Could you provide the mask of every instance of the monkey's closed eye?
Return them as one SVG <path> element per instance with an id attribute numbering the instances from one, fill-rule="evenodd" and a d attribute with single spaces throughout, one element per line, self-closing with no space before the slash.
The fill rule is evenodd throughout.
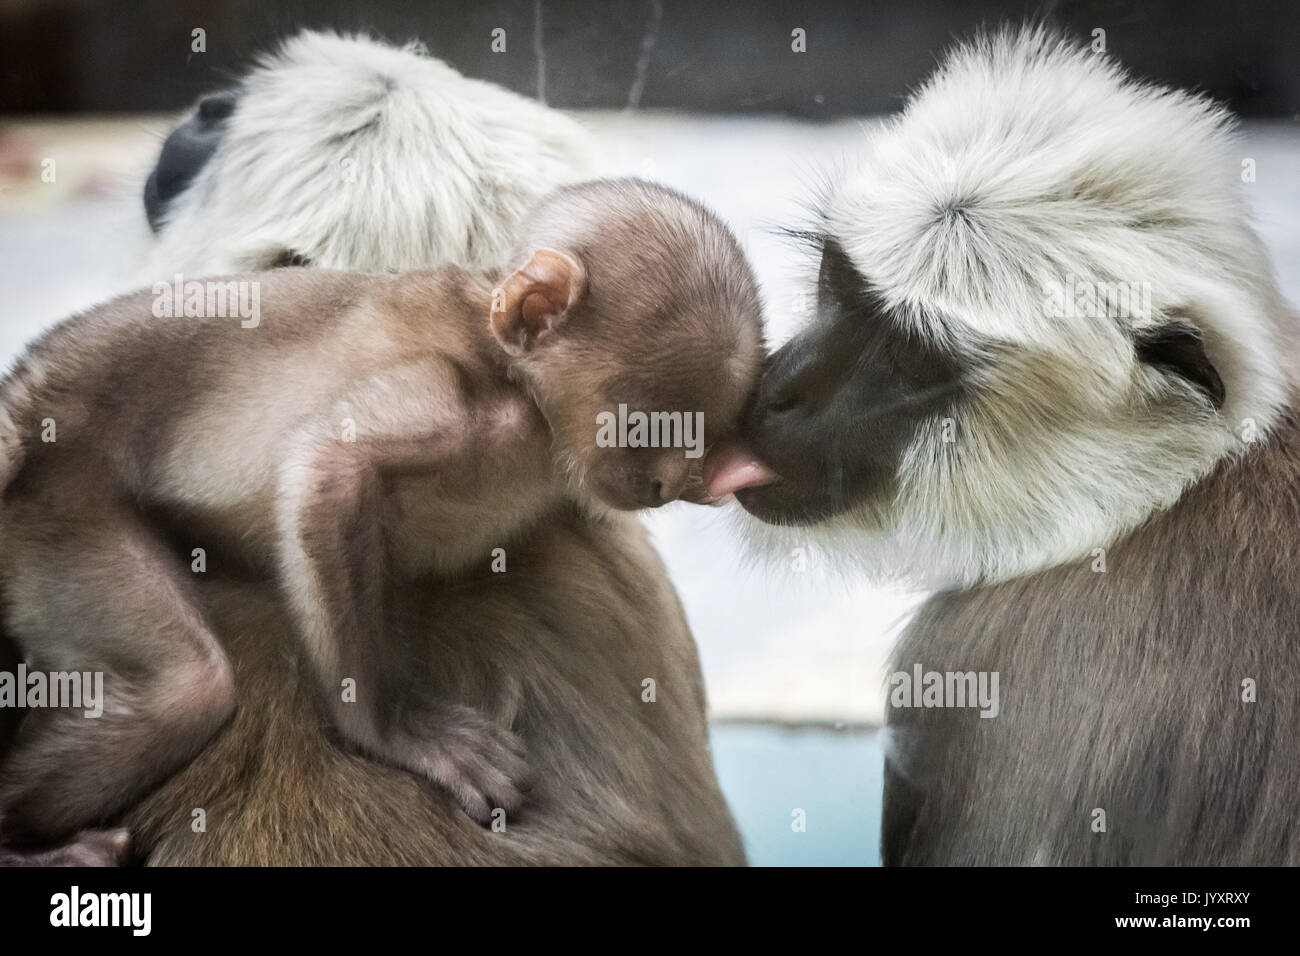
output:
<path id="1" fill-rule="evenodd" d="M 1139 359 L 1148 365 L 1182 377 L 1202 391 L 1211 401 L 1216 408 L 1222 408 L 1226 397 L 1225 387 L 1217 371 L 1206 354 L 1201 333 L 1192 325 L 1178 320 L 1155 328 L 1140 330 L 1135 333 L 1135 347 Z"/>

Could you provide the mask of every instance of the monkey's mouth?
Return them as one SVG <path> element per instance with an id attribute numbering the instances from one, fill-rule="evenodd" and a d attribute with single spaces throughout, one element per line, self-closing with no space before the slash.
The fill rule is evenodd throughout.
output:
<path id="1" fill-rule="evenodd" d="M 714 499 L 721 499 L 745 489 L 765 486 L 780 481 L 779 476 L 757 457 L 749 446 L 737 440 L 731 440 L 720 444 L 709 452 L 704 471 L 704 485 L 709 496 Z"/>
<path id="2" fill-rule="evenodd" d="M 831 502 L 826 496 L 813 493 L 801 493 L 789 482 L 779 479 L 771 484 L 743 488 L 735 491 L 735 498 L 744 510 L 764 523 L 786 526 L 804 526 L 817 524 L 831 519 L 848 509 Z"/>
<path id="3" fill-rule="evenodd" d="M 734 439 L 723 443 L 710 451 L 704 468 L 704 486 L 709 498 L 717 503 L 733 495 L 745 510 L 761 520 L 777 523 L 798 522 L 803 508 L 790 509 L 788 483 L 758 457 L 749 445 Z"/>
<path id="4" fill-rule="evenodd" d="M 743 509 L 765 523 L 784 525 L 809 525 L 828 520 L 847 510 L 852 504 L 825 490 L 809 486 L 780 474 L 767 464 L 746 444 L 734 440 L 720 445 L 710 453 L 705 466 L 705 486 L 710 496 L 716 501 L 733 495 Z"/>

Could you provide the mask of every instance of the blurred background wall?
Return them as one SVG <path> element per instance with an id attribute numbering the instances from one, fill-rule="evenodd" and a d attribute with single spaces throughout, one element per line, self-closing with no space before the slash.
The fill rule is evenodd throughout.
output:
<path id="1" fill-rule="evenodd" d="M 496 82 L 563 108 L 665 108 L 728 113 L 783 113 L 811 119 L 891 111 L 933 65 L 928 56 L 978 25 L 1041 15 L 1084 36 L 1102 27 L 1108 48 L 1143 76 L 1207 91 L 1245 116 L 1293 116 L 1300 112 L 1300 5 L 1294 0 L 1058 0 L 911 0 L 899 4 L 871 0 L 607 0 L 601 3 L 546 0 L 467 0 L 455 4 L 405 0 L 0 0 L 0 113 L 141 112 L 177 109 L 241 70 L 252 52 L 303 26 L 372 31 L 391 40 L 418 38 L 436 55 L 470 75 Z M 791 56 L 791 30 L 806 30 L 808 56 Z M 206 30 L 206 52 L 193 53 L 187 40 L 195 27 Z M 505 29 L 505 53 L 490 51 L 492 30 Z"/>

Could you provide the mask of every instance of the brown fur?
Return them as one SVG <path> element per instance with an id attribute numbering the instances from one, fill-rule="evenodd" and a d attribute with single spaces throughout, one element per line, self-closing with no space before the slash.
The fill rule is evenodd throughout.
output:
<path id="1" fill-rule="evenodd" d="M 596 520 L 566 510 L 510 549 L 507 574 L 475 571 L 446 586 L 411 587 L 401 592 L 401 617 L 412 636 L 430 631 L 426 667 L 440 694 L 508 720 L 524 741 L 537 778 L 526 805 L 501 834 L 475 825 L 445 794 L 411 776 L 342 750 L 323 733 L 312 695 L 300 678 L 302 660 L 271 590 L 249 584 L 210 580 L 199 591 L 217 632 L 228 636 L 242 703 L 234 721 L 202 754 L 124 818 L 152 865 L 465 865 L 574 864 L 743 865 L 744 851 L 713 774 L 697 654 L 674 594 L 638 522 L 619 517 Z M 657 682 L 657 702 L 642 702 L 640 682 L 648 676 Z M 193 809 L 207 810 L 207 832 L 192 832 Z"/>
<path id="2" fill-rule="evenodd" d="M 2 770 L 0 797 L 7 836 L 50 840 L 126 805 L 135 793 L 185 763 L 235 709 L 234 685 L 226 657 L 194 600 L 195 577 L 164 548 L 156 518 L 210 534 L 200 545 L 230 550 L 245 566 L 278 570 L 317 690 L 335 727 L 352 745 L 445 787 L 479 823 L 522 803 L 526 769 L 509 714 L 492 716 L 443 696 L 423 676 L 422 646 L 402 635 L 390 588 L 426 573 L 451 583 L 568 502 L 631 508 L 678 498 L 691 486 L 681 449 L 596 449 L 596 412 L 635 397 L 648 409 L 666 409 L 682 397 L 724 431 L 734 425 L 762 360 L 757 297 L 746 263 L 724 227 L 682 196 L 646 185 L 609 182 L 567 191 L 544 209 L 555 218 L 596 194 L 613 228 L 557 251 L 541 248 L 513 274 L 473 275 L 456 268 L 386 276 L 291 270 L 235 279 L 259 284 L 266 320 L 253 330 L 226 318 L 153 318 L 153 293 L 124 297 L 65 325 L 36 346 L 6 386 L 7 448 L 2 577 L 10 629 L 38 669 L 87 669 L 105 672 L 105 715 L 96 722 L 64 710 L 30 713 Z M 711 378 L 664 367 L 659 392 L 643 390 L 644 357 L 620 346 L 617 330 L 651 328 L 666 338 L 733 356 L 731 367 Z M 597 264 L 609 289 L 638 271 L 645 257 L 678 262 L 685 289 L 635 309 L 588 293 L 588 269 Z M 57 442 L 35 441 L 48 419 L 58 424 Z M 667 210 L 669 229 L 645 214 Z M 493 289 L 506 289 L 501 312 Z"/>

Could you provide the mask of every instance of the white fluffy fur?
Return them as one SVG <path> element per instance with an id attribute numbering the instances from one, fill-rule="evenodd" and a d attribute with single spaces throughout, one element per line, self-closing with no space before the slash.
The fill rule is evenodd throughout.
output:
<path id="1" fill-rule="evenodd" d="M 1008 577 L 1088 556 L 1175 499 L 1218 461 L 1241 450 L 1252 427 L 1263 438 L 1293 384 L 1293 317 L 1279 295 L 1262 245 L 1248 222 L 1230 117 L 1205 99 L 1134 81 L 1108 59 L 1039 29 L 984 38 L 955 49 L 894 120 L 873 136 L 861 160 L 835 185 L 827 205 L 827 229 L 903 320 L 968 357 L 984 354 L 995 358 L 954 416 L 955 441 L 944 443 L 941 421 L 924 430 L 905 456 L 895 499 L 871 503 L 823 531 L 852 555 L 868 553 L 872 571 L 929 585 L 969 584 Z M 1227 390 L 1221 413 L 1185 385 L 1137 361 L 1130 331 L 1181 314 L 1198 326 Z M 1054 319 L 1044 305 L 1044 282 L 1070 277 L 1091 282 L 1150 282 L 1153 307 L 1149 319 Z"/>
<path id="2" fill-rule="evenodd" d="M 592 176 L 595 152 L 584 129 L 564 115 L 494 85 L 466 78 L 413 45 L 399 49 L 364 38 L 305 32 L 288 40 L 278 52 L 263 59 L 241 84 L 242 93 L 218 151 L 172 208 L 145 271 L 148 281 L 180 271 L 190 276 L 261 269 L 292 252 L 321 267 L 368 270 L 416 268 L 443 262 L 492 265 L 508 251 L 514 224 L 537 200 L 559 185 Z"/>

